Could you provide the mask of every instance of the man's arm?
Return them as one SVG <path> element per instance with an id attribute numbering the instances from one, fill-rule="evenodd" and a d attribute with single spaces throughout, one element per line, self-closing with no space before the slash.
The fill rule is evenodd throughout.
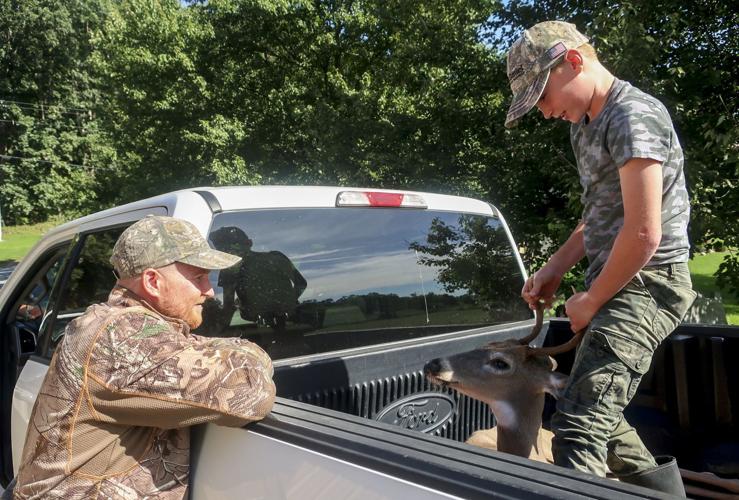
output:
<path id="1" fill-rule="evenodd" d="M 624 287 L 651 258 L 658 247 L 662 237 L 661 230 L 662 180 L 661 162 L 646 158 L 632 158 L 619 169 L 620 180 L 624 209 L 624 223 L 615 240 L 613 247 L 601 272 L 593 282 L 589 290 L 572 296 L 567 302 L 566 307 L 567 314 L 570 318 L 572 331 L 577 331 L 586 327 L 599 309 Z"/>
<path id="2" fill-rule="evenodd" d="M 175 330 L 161 318 L 137 312 L 120 315 L 105 327 L 97 339 L 83 371 L 92 412 L 100 421 L 126 425 L 138 425 L 165 428 L 176 428 L 207 422 L 233 426 L 239 426 L 264 417 L 271 409 L 275 395 L 272 364 L 267 354 L 255 344 L 241 339 L 207 338 L 192 335 L 186 336 Z"/>

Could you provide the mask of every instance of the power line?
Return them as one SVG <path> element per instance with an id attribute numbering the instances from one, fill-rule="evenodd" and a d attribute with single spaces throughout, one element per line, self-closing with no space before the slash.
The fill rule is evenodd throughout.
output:
<path id="1" fill-rule="evenodd" d="M 88 165 L 82 165 L 68 162 L 61 160 L 51 161 L 37 158 L 21 157 L 12 155 L 0 154 L 0 159 L 13 159 L 39 162 L 53 164 L 63 164 L 88 170 L 108 170 L 116 168 L 112 166 L 102 167 L 96 167 Z"/>
<path id="2" fill-rule="evenodd" d="M 18 105 L 20 107 L 30 107 L 38 109 L 43 109 L 58 108 L 68 110 L 72 110 L 72 112 L 76 112 L 87 113 L 92 110 L 59 105 L 54 104 L 42 105 L 26 101 L 20 101 L 8 99 L 0 98 L 0 105 L 4 105 L 6 103 L 10 103 Z"/>
<path id="3" fill-rule="evenodd" d="M 57 113 L 63 116 L 71 116 L 80 119 L 92 119 L 92 111 L 82 111 L 84 112 L 58 110 L 53 107 L 48 107 L 46 108 L 15 105 L 19 108 L 20 111 L 26 114 L 36 113 L 45 115 L 44 118 L 45 120 L 49 118 L 48 115 Z M 10 109 L 11 106 L 0 101 L 0 108 Z"/>
<path id="4" fill-rule="evenodd" d="M 0 122 L 8 123 L 13 124 L 20 124 L 21 120 L 16 120 L 0 119 Z M 48 118 L 44 118 L 42 119 L 36 119 L 34 123 L 46 122 L 50 122 L 54 121 Z M 82 124 L 76 124 L 75 127 L 84 127 L 84 125 Z M 69 124 L 64 124 L 67 125 Z"/>
<path id="5" fill-rule="evenodd" d="M 21 125 L 21 119 L 15 120 L 7 120 L 3 118 L 0 118 L 0 123 L 9 123 L 12 125 Z M 55 121 L 48 118 L 38 118 L 33 121 L 34 124 L 50 122 L 54 122 Z M 78 127 L 83 127 L 86 125 L 83 123 L 71 124 L 71 126 Z M 59 124 L 65 126 L 70 126 L 70 123 Z"/>

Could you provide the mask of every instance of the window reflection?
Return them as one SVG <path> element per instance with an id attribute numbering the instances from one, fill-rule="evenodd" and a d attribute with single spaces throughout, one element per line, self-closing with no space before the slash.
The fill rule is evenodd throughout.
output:
<path id="1" fill-rule="evenodd" d="M 419 210 L 337 208 L 333 209 L 294 209 L 224 213 L 216 216 L 210 236 L 214 247 L 244 256 L 242 264 L 211 276 L 217 298 L 208 304 L 201 333 L 225 336 L 242 336 L 261 342 L 273 356 L 304 354 L 429 335 L 528 318 L 530 314 L 519 295 L 523 279 L 504 230 L 496 218 L 439 211 Z"/>

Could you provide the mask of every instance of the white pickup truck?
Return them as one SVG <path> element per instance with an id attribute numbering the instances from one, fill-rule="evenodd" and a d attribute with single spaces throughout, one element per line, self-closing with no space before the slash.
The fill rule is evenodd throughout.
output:
<path id="1" fill-rule="evenodd" d="M 2 392 L 0 476 L 5 485 L 17 471 L 31 410 L 56 345 L 63 338 L 65 325 L 92 304 L 104 301 L 115 280 L 108 261 L 113 244 L 124 228 L 148 214 L 165 214 L 189 220 L 215 244 L 228 245 L 228 237 L 248 239 L 253 253 L 262 257 L 261 271 L 244 282 L 241 270 L 210 276 L 217 296 L 207 309 L 200 334 L 247 337 L 262 346 L 273 357 L 278 395 L 272 414 L 263 421 L 238 429 L 206 425 L 193 428 L 191 492 L 192 499 L 497 498 L 660 498 L 659 493 L 464 444 L 472 432 L 495 425 L 488 406 L 451 391 L 429 385 L 421 373 L 426 360 L 468 350 L 495 339 L 525 335 L 532 328 L 532 315 L 518 295 L 526 274 L 505 220 L 495 207 L 483 201 L 437 194 L 333 187 L 280 187 L 204 188 L 174 192 L 86 216 L 50 231 L 23 259 L 0 292 L 0 327 L 2 331 Z M 253 300 L 266 290 L 280 288 L 268 269 L 271 261 L 289 262 L 299 284 L 292 299 Z M 38 308 L 38 315 L 20 314 L 24 305 Z"/>

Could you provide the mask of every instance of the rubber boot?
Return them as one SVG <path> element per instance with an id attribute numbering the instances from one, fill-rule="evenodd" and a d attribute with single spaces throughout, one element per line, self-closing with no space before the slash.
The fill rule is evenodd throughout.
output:
<path id="1" fill-rule="evenodd" d="M 648 488 L 665 493 L 684 498 L 686 497 L 684 486 L 681 478 L 676 459 L 671 456 L 655 456 L 654 458 L 658 465 L 654 468 L 628 475 L 619 477 L 620 481 Z"/>

